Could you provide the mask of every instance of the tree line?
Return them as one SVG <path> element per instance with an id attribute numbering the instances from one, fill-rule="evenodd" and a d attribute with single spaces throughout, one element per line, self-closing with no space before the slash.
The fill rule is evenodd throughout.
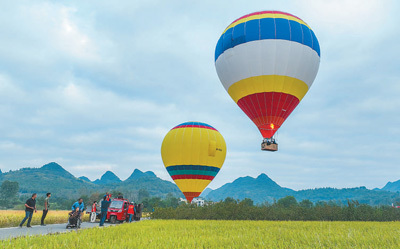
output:
<path id="1" fill-rule="evenodd" d="M 342 205 L 335 202 L 320 202 L 314 203 L 308 200 L 303 200 L 299 202 L 292 196 L 287 196 L 271 204 L 267 203 L 261 205 L 255 206 L 251 199 L 245 199 L 241 201 L 228 197 L 223 201 L 215 203 L 209 203 L 202 207 L 199 207 L 193 204 L 182 204 L 175 208 L 171 207 L 165 208 L 156 208 L 151 215 L 152 218 L 159 219 L 182 219 L 237 220 L 288 220 L 311 221 L 396 221 L 400 220 L 400 209 L 394 208 L 390 206 L 372 206 L 365 204 L 361 204 L 356 201 L 348 200 L 346 205 Z"/>
<path id="2" fill-rule="evenodd" d="M 254 205 L 253 200 L 246 198 L 240 201 L 229 197 L 222 201 L 214 203 L 207 201 L 205 206 L 199 207 L 194 204 L 186 204 L 170 193 L 165 198 L 151 196 L 146 189 L 140 189 L 137 195 L 132 196 L 127 192 L 126 198 L 137 203 L 144 203 L 144 212 L 151 212 L 152 218 L 163 219 L 202 219 L 225 220 L 308 220 L 345 221 L 395 221 L 400 220 L 400 209 L 389 207 L 391 206 L 371 206 L 367 204 L 361 204 L 357 201 L 349 200 L 345 203 L 332 201 L 321 201 L 314 203 L 307 199 L 299 202 L 292 196 L 287 196 L 271 203 L 267 202 L 261 205 Z M 18 193 L 19 189 L 19 183 L 5 180 L 0 187 L 0 209 L 24 209 L 24 204 L 31 194 L 24 194 Z M 50 200 L 51 209 L 56 210 L 69 210 L 76 199 L 65 196 L 52 196 Z M 89 209 L 94 201 L 100 201 L 106 192 L 96 192 L 94 193 L 82 193 L 80 197 L 84 200 L 85 206 Z M 38 194 L 37 203 L 38 210 L 43 209 L 45 194 Z M 110 192 L 113 196 L 124 195 L 120 191 L 112 190 Z M 400 203 L 396 201 L 395 205 L 399 205 Z"/>
<path id="3" fill-rule="evenodd" d="M 116 197 L 121 195 L 131 201 L 144 204 L 144 211 L 149 212 L 159 207 L 171 207 L 176 208 L 179 204 L 179 200 L 170 192 L 165 198 L 150 196 L 149 192 L 145 189 L 139 189 L 137 194 L 134 194 L 130 191 L 110 190 L 109 193 Z M 19 193 L 19 184 L 16 182 L 5 180 L 0 186 L 0 209 L 8 209 L 21 210 L 25 209 L 24 205 L 27 199 L 31 197 L 32 193 Z M 54 195 L 50 198 L 51 210 L 69 210 L 73 203 L 77 201 L 77 198 L 73 198 L 66 194 L 67 195 Z M 100 202 L 106 193 L 104 192 L 97 192 L 91 193 L 84 190 L 79 190 L 80 194 L 80 198 L 82 198 L 86 207 L 90 210 L 94 201 Z M 43 193 L 37 193 L 38 195 L 36 200 L 37 208 L 38 210 L 43 209 L 44 201 L 46 195 Z"/>

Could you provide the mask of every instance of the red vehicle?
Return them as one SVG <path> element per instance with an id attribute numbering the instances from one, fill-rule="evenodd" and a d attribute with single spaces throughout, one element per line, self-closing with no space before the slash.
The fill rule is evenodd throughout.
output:
<path id="1" fill-rule="evenodd" d="M 121 198 L 116 198 L 112 200 L 108 209 L 107 215 L 106 219 L 110 221 L 110 223 L 114 224 L 118 221 L 121 222 L 126 221 L 129 219 L 129 215 L 126 213 L 128 212 L 129 200 Z"/>

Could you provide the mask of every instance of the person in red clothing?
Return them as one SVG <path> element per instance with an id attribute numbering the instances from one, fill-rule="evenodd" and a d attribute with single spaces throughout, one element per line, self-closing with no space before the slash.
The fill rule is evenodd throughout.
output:
<path id="1" fill-rule="evenodd" d="M 90 222 L 95 222 L 97 214 L 96 212 L 97 210 L 97 201 L 94 201 L 92 207 L 90 215 Z"/>
<path id="2" fill-rule="evenodd" d="M 96 211 L 97 207 L 97 201 L 94 201 L 93 203 L 91 212 L 96 212 L 97 210 Z"/>
<path id="3" fill-rule="evenodd" d="M 133 203 L 130 203 L 128 207 L 129 221 L 130 222 L 132 222 L 132 219 L 135 213 L 136 212 L 135 207 Z"/>

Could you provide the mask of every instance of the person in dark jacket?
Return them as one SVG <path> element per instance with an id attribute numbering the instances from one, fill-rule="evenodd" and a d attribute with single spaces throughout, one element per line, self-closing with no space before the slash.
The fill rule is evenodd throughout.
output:
<path id="1" fill-rule="evenodd" d="M 99 227 L 100 226 L 104 226 L 104 223 L 106 219 L 107 215 L 108 208 L 111 202 L 107 196 L 104 196 L 103 201 L 101 203 L 101 218 Z"/>
<path id="2" fill-rule="evenodd" d="M 34 193 L 31 198 L 28 199 L 25 204 L 25 208 L 26 215 L 24 219 L 23 219 L 19 225 L 20 229 L 25 222 L 28 218 L 27 227 L 30 228 L 31 226 L 30 224 L 32 217 L 34 211 L 37 212 L 36 207 L 36 199 L 37 195 L 38 194 Z"/>

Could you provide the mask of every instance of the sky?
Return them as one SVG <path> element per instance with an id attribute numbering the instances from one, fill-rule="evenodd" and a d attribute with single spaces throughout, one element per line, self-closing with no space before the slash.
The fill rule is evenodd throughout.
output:
<path id="1" fill-rule="evenodd" d="M 50 162 L 57 162 L 77 177 L 85 175 L 94 181 L 109 169 L 124 181 L 137 168 L 143 171 L 152 171 L 163 179 L 172 181 L 163 165 L 160 152 L 162 140 L 170 128 L 187 121 L 199 121 L 207 123 L 219 130 L 228 145 L 224 166 L 209 187 L 214 189 L 243 176 L 256 177 L 263 172 L 280 185 L 297 190 L 324 187 L 342 188 L 364 186 L 368 188 L 382 187 L 389 181 L 400 180 L 400 15 L 400 4 L 395 0 L 281 1 L 163 1 L 159 0 L 133 1 L 26 1 L 0 1 L 0 169 L 4 172 L 25 167 L 39 167 Z M 217 76 L 214 61 L 215 46 L 224 29 L 234 20 L 246 14 L 262 10 L 278 10 L 293 14 L 304 20 L 315 32 L 321 46 L 321 59 L 319 71 L 312 87 L 278 132 L 279 151 L 275 153 L 260 151 L 261 136 L 257 128 L 227 94 Z"/>

